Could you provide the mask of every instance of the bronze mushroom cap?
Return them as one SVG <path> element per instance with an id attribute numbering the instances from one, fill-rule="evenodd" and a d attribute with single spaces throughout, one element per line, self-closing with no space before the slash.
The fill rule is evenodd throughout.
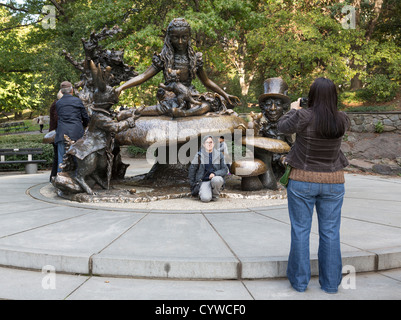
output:
<path id="1" fill-rule="evenodd" d="M 245 191 L 252 191 L 259 190 L 263 188 L 263 184 L 259 178 L 259 176 L 265 173 L 269 169 L 266 165 L 262 160 L 258 159 L 246 159 L 242 160 L 238 160 L 232 163 L 230 170 L 235 175 L 242 177 L 241 182 L 241 189 Z"/>
<path id="2" fill-rule="evenodd" d="M 249 137 L 243 136 L 242 139 L 242 145 L 248 146 L 252 146 L 255 148 L 275 153 L 285 153 L 289 152 L 291 148 L 290 147 L 287 143 L 281 140 L 258 136 Z"/>
<path id="3" fill-rule="evenodd" d="M 255 158 L 259 159 L 265 164 L 267 168 L 266 172 L 259 175 L 258 177 L 261 182 L 262 186 L 267 189 L 276 190 L 277 188 L 277 182 L 274 174 L 272 168 L 272 159 L 273 153 L 286 153 L 290 151 L 290 146 L 285 142 L 281 140 L 268 138 L 267 137 L 257 136 L 248 137 L 244 136 L 242 139 L 242 144 L 249 148 L 254 147 Z"/>
<path id="4" fill-rule="evenodd" d="M 250 177 L 257 176 L 266 172 L 267 171 L 267 167 L 264 162 L 259 159 L 248 160 L 244 159 L 246 160 L 240 160 L 233 162 L 230 169 L 232 173 L 238 176 L 243 177 Z"/>

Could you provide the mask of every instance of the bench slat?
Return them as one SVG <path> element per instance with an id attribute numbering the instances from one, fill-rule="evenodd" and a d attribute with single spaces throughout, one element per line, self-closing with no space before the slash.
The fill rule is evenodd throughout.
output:
<path id="1" fill-rule="evenodd" d="M 34 155 L 43 154 L 43 149 L 41 148 L 23 148 L 21 149 L 0 149 L 0 155 L 3 156 L 22 155 Z"/>
<path id="2" fill-rule="evenodd" d="M 32 155 L 43 154 L 43 151 L 27 151 L 23 152 L 0 152 L 0 155 L 8 156 L 15 155 L 27 155 L 31 154 Z"/>
<path id="3" fill-rule="evenodd" d="M 0 164 L 9 164 L 26 163 L 24 164 L 29 163 L 44 163 L 47 161 L 45 160 L 12 160 L 8 161 L 0 161 Z"/>
<path id="4" fill-rule="evenodd" d="M 0 149 L 0 152 L 11 151 L 39 151 L 44 149 L 41 148 L 17 148 L 11 149 L 13 148 L 9 148 L 5 149 Z"/>

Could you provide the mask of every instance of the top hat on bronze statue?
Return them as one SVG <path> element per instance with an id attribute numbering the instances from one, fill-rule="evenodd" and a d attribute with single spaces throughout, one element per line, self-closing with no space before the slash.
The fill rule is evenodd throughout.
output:
<path id="1" fill-rule="evenodd" d="M 285 81 L 281 78 L 269 78 L 264 81 L 264 94 L 260 95 L 258 99 L 259 103 L 263 103 L 266 99 L 271 97 L 274 98 L 280 98 L 284 101 L 283 102 L 287 103 L 291 102 L 290 98 L 287 96 L 288 86 Z"/>

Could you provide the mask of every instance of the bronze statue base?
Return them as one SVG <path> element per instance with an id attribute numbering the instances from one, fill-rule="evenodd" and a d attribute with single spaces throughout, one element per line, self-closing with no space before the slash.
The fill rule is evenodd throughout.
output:
<path id="1" fill-rule="evenodd" d="M 109 190 L 104 190 L 97 186 L 93 187 L 94 195 L 89 195 L 84 192 L 76 193 L 67 193 L 56 189 L 57 195 L 68 200 L 83 203 L 140 203 L 173 199 L 188 198 L 196 199 L 196 197 L 192 197 L 188 183 L 173 181 L 169 183 L 164 182 L 161 184 L 146 178 L 146 174 L 127 178 L 123 180 L 119 180 L 113 181 Z M 233 175 L 227 176 L 225 187 L 219 198 L 248 199 L 254 199 L 256 208 L 258 205 L 257 200 L 280 199 L 286 199 L 286 190 L 281 187 L 277 190 L 243 191 L 241 187 L 241 179 Z"/>

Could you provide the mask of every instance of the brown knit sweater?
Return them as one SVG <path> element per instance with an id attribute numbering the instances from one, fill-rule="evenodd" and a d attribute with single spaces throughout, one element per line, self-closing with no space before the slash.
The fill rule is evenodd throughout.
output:
<path id="1" fill-rule="evenodd" d="M 321 183 L 345 183 L 344 171 L 342 170 L 337 171 L 333 172 L 316 172 L 301 170 L 303 169 L 292 168 L 290 174 L 289 178 L 293 180 L 306 182 Z"/>

